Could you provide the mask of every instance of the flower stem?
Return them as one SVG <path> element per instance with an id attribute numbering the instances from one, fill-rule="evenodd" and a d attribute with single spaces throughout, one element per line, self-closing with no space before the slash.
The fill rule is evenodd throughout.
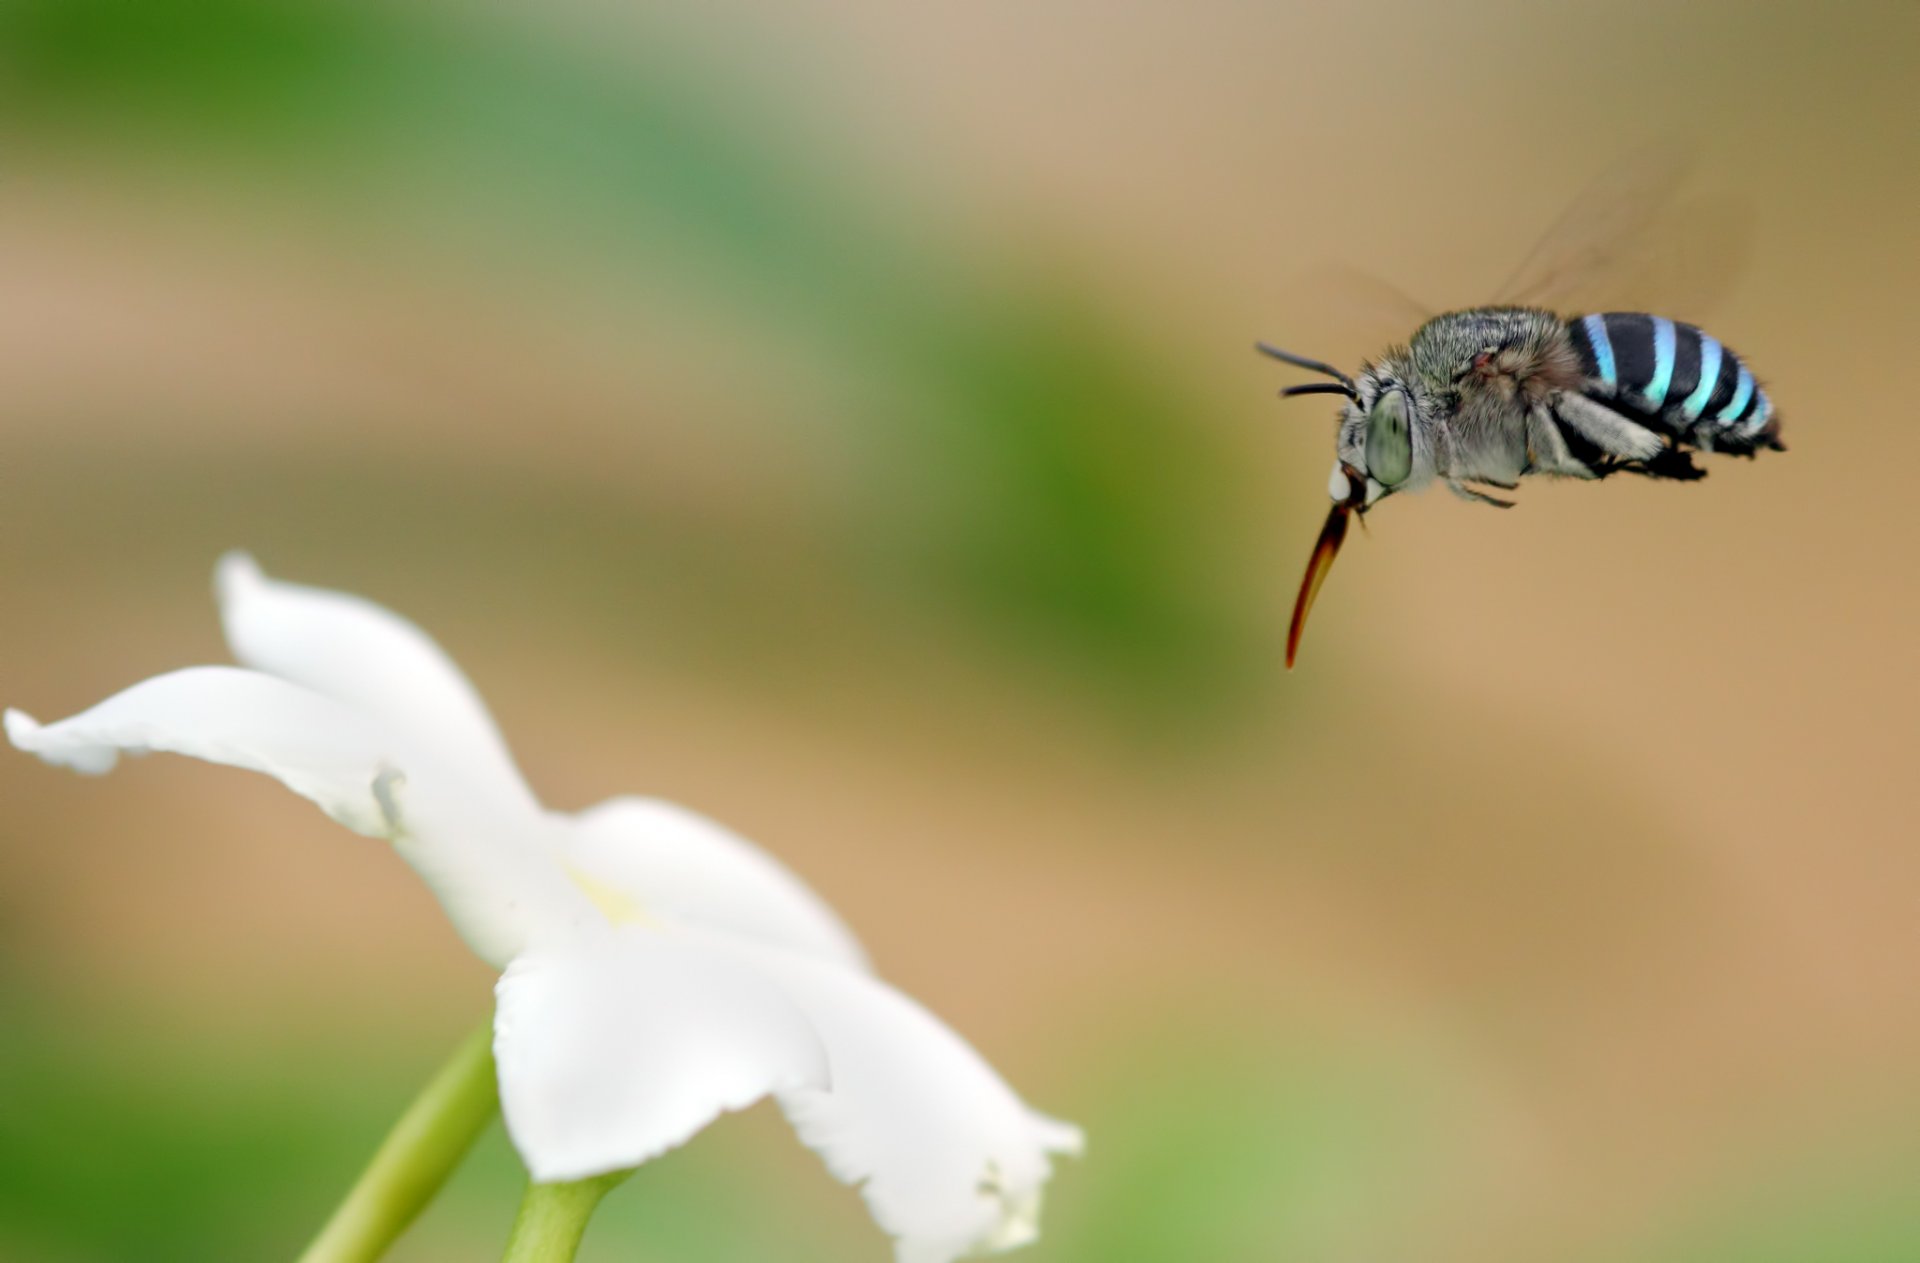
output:
<path id="1" fill-rule="evenodd" d="M 603 1196 L 631 1172 L 621 1171 L 568 1183 L 530 1184 L 519 1208 L 502 1263 L 572 1263 L 588 1221 Z"/>
<path id="2" fill-rule="evenodd" d="M 399 1119 L 356 1184 L 302 1256 L 299 1263 L 370 1263 L 382 1256 L 434 1196 L 498 1109 L 498 1096 L 490 1023 L 466 1039 Z"/>

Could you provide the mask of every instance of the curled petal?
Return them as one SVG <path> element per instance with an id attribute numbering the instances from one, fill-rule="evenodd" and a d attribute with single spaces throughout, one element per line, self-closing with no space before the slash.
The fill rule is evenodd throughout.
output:
<path id="1" fill-rule="evenodd" d="M 1011 1248 L 1036 1237 L 1043 1187 L 1051 1172 L 1050 1153 L 1078 1154 L 1083 1144 L 1079 1129 L 1031 1111 L 973 1048 L 914 1000 L 867 975 L 789 953 L 741 945 L 807 1016 L 825 1044 L 833 1077 L 831 1090 L 809 1085 L 783 1089 L 778 1098 L 803 1142 L 820 1154 L 837 1179 L 859 1185 L 877 1223 L 896 1238 L 901 1263 L 945 1263 L 962 1255 Z"/>
<path id="2" fill-rule="evenodd" d="M 18 710 L 5 713 L 6 733 L 16 746 L 55 764 L 98 775 L 112 769 L 121 753 L 170 752 L 269 774 L 355 832 L 388 839 L 433 889 L 463 939 L 485 960 L 502 966 L 538 935 L 569 935 L 598 920 L 589 902 L 549 858 L 549 819 L 535 811 L 517 812 L 475 800 L 467 785 L 376 720 L 292 682 L 243 668 L 210 666 L 185 669 L 145 680 L 68 719 L 44 726 Z"/>
<path id="3" fill-rule="evenodd" d="M 447 770 L 461 773 L 479 793 L 513 796 L 515 806 L 529 807 L 534 800 L 477 692 L 444 651 L 414 624 L 382 607 L 357 596 L 277 581 L 265 575 L 249 555 L 236 552 L 222 558 L 216 570 L 216 588 L 229 644 L 240 663 L 306 687 L 376 718 L 417 748 L 430 751 Z"/>
<path id="4" fill-rule="evenodd" d="M 332 700 L 272 676 L 237 668 L 211 666 L 185 669 L 148 679 L 70 718 L 44 726 L 16 709 L 5 713 L 6 731 L 15 746 L 53 763 L 94 775 L 110 771 L 121 753 L 171 752 L 270 774 L 351 829 L 372 836 L 391 836 L 395 828 L 374 786 L 393 770 L 394 745 L 376 725 Z"/>
<path id="5" fill-rule="evenodd" d="M 634 1166 L 686 1141 L 723 1112 L 741 1109 L 770 1093 L 824 1089 L 829 1081 L 826 1053 L 808 1021 L 778 987 L 747 965 L 672 932 L 628 927 L 563 947 L 534 949 L 512 962 L 497 985 L 495 1040 L 503 1114 L 510 1135 L 535 1181 L 574 1180 Z"/>
<path id="6" fill-rule="evenodd" d="M 692 927 L 734 934 L 863 970 L 869 966 L 856 937 L 815 892 L 769 854 L 702 815 L 664 801 L 621 796 L 569 818 L 564 847 L 568 865 L 594 884 L 616 892 L 633 909 Z"/>

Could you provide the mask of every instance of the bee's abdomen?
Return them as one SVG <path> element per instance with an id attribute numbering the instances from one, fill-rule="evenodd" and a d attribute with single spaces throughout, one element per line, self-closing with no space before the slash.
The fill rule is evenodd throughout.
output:
<path id="1" fill-rule="evenodd" d="M 1769 398 L 1741 358 L 1695 326 L 1641 313 L 1604 313 L 1569 320 L 1568 329 L 1586 378 L 1583 393 L 1678 441 L 1697 448 L 1749 454 L 1762 447 L 1780 449 L 1779 421 Z"/>

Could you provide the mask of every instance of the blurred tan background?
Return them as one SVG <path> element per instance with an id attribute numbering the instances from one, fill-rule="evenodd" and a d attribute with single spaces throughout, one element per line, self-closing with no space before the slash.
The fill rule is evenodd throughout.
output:
<path id="1" fill-rule="evenodd" d="M 224 659 L 208 584 L 219 551 L 247 546 L 277 575 L 366 593 L 425 624 L 467 667 L 550 804 L 654 792 L 710 812 L 787 858 L 846 913 L 885 972 L 964 1030 L 1035 1104 L 1088 1127 L 1089 1157 L 1060 1173 L 1036 1260 L 1886 1260 L 1920 1259 L 1920 855 L 1913 820 L 1920 422 L 1909 403 L 1920 273 L 1920 9 L 1910 4 L 970 5 L 461 6 L 328 0 L 28 0 L 0 12 L 0 700 L 51 719 L 167 667 Z M 262 780 L 178 760 L 141 761 L 92 783 L 6 752 L 0 780 L 0 1259 L 291 1258 L 418 1082 L 487 1010 L 490 983 L 405 867 Z M 1651 291 L 1640 305 L 1707 325 L 1765 376 L 1793 450 L 1750 463 L 1713 458 L 1700 485 L 1533 486 L 1507 515 L 1428 495 L 1378 512 L 1328 582 L 1295 673 L 1278 669 L 1288 607 L 1323 507 L 1331 408 L 1272 397 L 1292 376 L 1250 354 L 1256 336 L 1349 365 L 1378 348 L 1329 267 L 1363 267 L 1438 308 L 1481 302 L 1598 171 L 1676 137 L 1700 150 L 1697 186 L 1751 210 L 1752 256 L 1712 311 Z M 765 1110 L 722 1125 L 622 1188 L 589 1238 L 585 1259 L 883 1259 L 886 1243 Z M 518 1189 L 498 1133 L 394 1257 L 420 1263 L 496 1252 Z"/>

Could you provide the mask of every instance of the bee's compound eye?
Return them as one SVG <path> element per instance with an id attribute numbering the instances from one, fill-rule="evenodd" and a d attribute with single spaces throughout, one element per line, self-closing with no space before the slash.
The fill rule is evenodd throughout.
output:
<path id="1" fill-rule="evenodd" d="M 1386 487 L 1393 487 L 1406 480 L 1411 474 L 1412 452 L 1408 401 L 1404 391 L 1395 389 L 1382 394 L 1369 413 L 1365 446 L 1367 473 Z"/>
<path id="2" fill-rule="evenodd" d="M 1329 498 L 1338 503 L 1345 503 L 1351 497 L 1351 484 L 1340 463 L 1337 459 L 1333 464 L 1328 483 Z"/>

